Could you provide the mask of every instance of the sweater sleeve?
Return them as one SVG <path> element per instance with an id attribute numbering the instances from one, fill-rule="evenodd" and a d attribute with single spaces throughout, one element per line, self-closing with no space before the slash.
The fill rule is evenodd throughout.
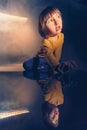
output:
<path id="1" fill-rule="evenodd" d="M 50 41 L 46 40 L 44 40 L 43 47 L 43 49 L 45 53 L 45 58 L 47 62 L 50 66 L 52 69 L 58 64 L 58 62 L 54 54 L 52 44 L 51 45 Z"/>
<path id="2" fill-rule="evenodd" d="M 63 104 L 64 100 L 64 97 L 62 89 L 61 82 L 56 80 L 57 79 L 52 79 L 48 82 L 47 86 L 48 85 L 47 89 L 48 87 L 47 93 L 44 94 L 44 100 L 50 102 L 48 103 L 55 104 L 56 106 L 62 104 Z"/>

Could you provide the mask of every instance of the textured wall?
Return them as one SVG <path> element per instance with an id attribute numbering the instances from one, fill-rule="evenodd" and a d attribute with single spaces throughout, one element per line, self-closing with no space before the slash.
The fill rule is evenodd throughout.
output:
<path id="1" fill-rule="evenodd" d="M 39 47 L 39 39 L 40 39 L 38 34 L 37 23 L 37 18 L 35 24 L 33 17 L 34 17 L 31 13 L 28 8 L 29 8 L 29 4 L 27 2 L 23 2 L 23 0 L 16 1 L 10 0 L 7 1 L 1 1 L 0 6 L 0 65 L 12 63 L 19 62 L 19 63 L 24 61 L 25 60 L 29 57 L 31 57 L 35 55 Z"/>

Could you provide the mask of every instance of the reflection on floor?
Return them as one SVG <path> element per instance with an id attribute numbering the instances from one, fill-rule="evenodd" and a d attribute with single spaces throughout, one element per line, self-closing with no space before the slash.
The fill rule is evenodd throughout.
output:
<path id="1" fill-rule="evenodd" d="M 26 72 L 28 73 L 22 72 L 0 72 L 0 130 L 48 130 L 48 129 L 45 125 L 42 118 L 42 113 L 41 109 L 44 102 L 43 93 L 42 88 L 48 79 L 49 80 L 52 75 L 47 74 L 49 73 L 40 72 L 39 71 L 37 75 L 33 74 L 36 72 Z M 60 76 L 56 74 L 55 77 L 56 79 L 61 81 L 63 93 L 64 93 L 64 104 L 59 107 L 60 109 L 60 123 L 58 127 L 59 130 L 87 130 L 87 100 L 86 102 L 87 96 L 87 72 L 79 71 L 75 71 L 77 72 L 72 72 L 64 74 L 65 75 Z M 13 114 L 12 116 L 8 117 L 2 119 L 1 118 L 3 112 L 4 116 L 5 117 L 6 115 Z M 12 113 L 7 113 L 7 112 L 11 112 Z M 51 128 L 54 129 L 56 128 Z"/>
<path id="2" fill-rule="evenodd" d="M 30 111 L 27 109 L 16 109 L 12 110 L 0 112 L 0 119 L 6 118 L 18 115 L 25 113 L 28 113 Z"/>
<path id="3" fill-rule="evenodd" d="M 0 65 L 0 72 L 12 72 L 16 71 L 16 72 L 25 70 L 23 68 L 23 66 L 20 62 L 19 64 L 17 63 L 14 64 L 12 64 Z"/>

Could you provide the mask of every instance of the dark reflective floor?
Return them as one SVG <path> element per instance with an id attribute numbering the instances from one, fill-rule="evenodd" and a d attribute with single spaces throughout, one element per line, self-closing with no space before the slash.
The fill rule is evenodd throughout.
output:
<path id="1" fill-rule="evenodd" d="M 61 82 L 62 89 L 64 97 L 64 102 L 63 104 L 59 106 L 60 114 L 60 122 L 58 127 L 57 128 L 53 128 L 51 129 L 64 130 L 87 130 L 87 72 L 80 70 L 72 72 L 70 72 L 66 73 L 61 76 L 57 74 L 53 75 L 49 73 L 41 73 L 39 72 L 36 74 L 32 72 L 29 73 L 25 72 L 5 72 L 0 73 L 0 113 L 4 113 L 10 111 L 20 110 L 21 109 L 29 111 L 28 113 L 21 113 L 23 114 L 2 118 L 1 114 L 0 116 L 0 130 L 48 130 L 47 126 L 44 124 L 42 116 L 42 111 L 41 109 L 44 102 L 43 90 L 44 88 L 43 86 L 51 79 L 52 81 L 53 77 L 56 81 Z"/>

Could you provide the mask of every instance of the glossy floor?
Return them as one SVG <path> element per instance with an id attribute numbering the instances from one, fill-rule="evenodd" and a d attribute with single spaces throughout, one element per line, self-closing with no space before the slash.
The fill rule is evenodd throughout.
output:
<path id="1" fill-rule="evenodd" d="M 57 129 L 60 130 L 87 130 L 87 72 L 82 71 L 80 70 L 81 71 L 71 72 L 67 73 L 62 76 L 61 80 L 60 80 L 60 76 L 56 74 L 55 76 L 51 75 L 50 73 L 50 75 L 46 72 L 47 73 L 42 72 L 38 72 L 36 75 L 35 72 L 1 72 L 0 75 L 0 123 L 0 130 L 48 130 L 43 121 L 42 115 L 42 111 L 41 109 L 44 102 L 43 92 L 41 88 L 41 85 L 45 83 L 45 81 L 50 79 L 50 77 L 54 76 L 53 77 L 57 78 L 55 79 L 61 82 L 64 96 L 64 103 L 59 107 L 60 109 L 60 123 Z M 12 115 L 12 111 L 14 115 L 6 116 L 6 115 L 10 115 L 7 113 L 5 112 L 10 112 Z M 24 109 L 24 113 L 19 111 Z M 2 116 L 5 115 L 4 119 Z M 51 128 L 54 129 L 56 128 Z"/>

